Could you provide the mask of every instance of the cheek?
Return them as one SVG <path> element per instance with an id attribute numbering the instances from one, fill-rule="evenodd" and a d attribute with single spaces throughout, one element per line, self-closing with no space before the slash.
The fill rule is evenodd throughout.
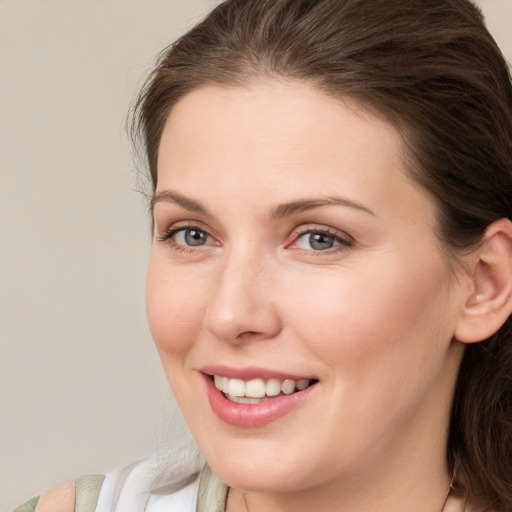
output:
<path id="1" fill-rule="evenodd" d="M 180 273 L 171 272 L 155 258 L 150 263 L 146 283 L 146 306 L 149 326 L 157 348 L 162 358 L 168 356 L 178 359 L 184 356 L 191 347 L 199 329 L 201 328 L 203 316 L 206 306 L 200 298 L 204 296 L 200 291 L 197 281 L 183 278 Z"/>
<path id="2" fill-rule="evenodd" d="M 403 261 L 398 265 L 391 264 L 380 272 L 373 271 L 363 272 L 341 271 L 330 279 L 313 279 L 305 275 L 301 283 L 301 291 L 294 292 L 290 282 L 288 288 L 290 319 L 289 324 L 295 325 L 296 333 L 308 344 L 311 351 L 328 363 L 350 367 L 350 371 L 366 371 L 372 359 L 380 366 L 386 356 L 398 365 L 409 359 L 416 359 L 417 366 L 428 357 L 435 344 L 440 348 L 451 339 L 448 317 L 448 296 L 445 285 L 447 277 L 443 265 L 434 264 L 422 272 L 418 271 L 418 264 L 405 265 Z"/>

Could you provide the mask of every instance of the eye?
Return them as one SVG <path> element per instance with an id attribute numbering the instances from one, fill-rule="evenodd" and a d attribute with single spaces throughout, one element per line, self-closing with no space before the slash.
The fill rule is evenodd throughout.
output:
<path id="1" fill-rule="evenodd" d="M 183 227 L 177 227 L 169 229 L 163 236 L 157 237 L 158 241 L 169 244 L 172 247 L 177 250 L 189 251 L 208 244 L 209 245 L 216 243 L 215 239 L 204 230 L 194 226 L 187 226 Z"/>
<path id="2" fill-rule="evenodd" d="M 338 232 L 334 233 L 326 228 L 325 230 L 315 229 L 316 230 L 310 229 L 298 234 L 296 239 L 291 248 L 301 249 L 302 250 L 318 252 L 325 251 L 332 249 L 347 247 L 352 245 L 352 241 L 348 237 L 344 238 Z"/>
<path id="3" fill-rule="evenodd" d="M 179 230 L 174 231 L 173 235 L 172 235 L 176 243 L 187 246 L 194 247 L 200 246 L 206 244 L 209 240 L 209 235 L 203 231 L 195 228 L 184 228 Z"/>

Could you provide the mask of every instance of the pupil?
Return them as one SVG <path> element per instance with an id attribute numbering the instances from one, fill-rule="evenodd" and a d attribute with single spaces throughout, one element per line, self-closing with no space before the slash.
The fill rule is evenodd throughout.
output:
<path id="1" fill-rule="evenodd" d="M 206 241 L 206 237 L 204 232 L 197 230 L 187 230 L 185 234 L 185 240 L 187 244 L 188 245 L 192 246 L 196 246 L 203 245 Z"/>
<path id="2" fill-rule="evenodd" d="M 310 245 L 313 249 L 320 250 L 324 250 L 329 249 L 333 247 L 334 240 L 332 236 L 327 235 L 319 233 L 315 233 L 310 235 L 309 239 Z"/>

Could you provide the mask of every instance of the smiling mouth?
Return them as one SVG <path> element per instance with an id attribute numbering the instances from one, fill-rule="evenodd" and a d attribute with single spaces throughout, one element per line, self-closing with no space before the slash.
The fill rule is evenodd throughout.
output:
<path id="1" fill-rule="evenodd" d="M 300 380 L 286 379 L 283 380 L 275 378 L 266 379 L 258 378 L 246 381 L 239 379 L 218 375 L 213 375 L 215 387 L 231 402 L 246 404 L 257 404 L 284 395 L 290 395 L 301 391 L 309 387 L 319 381 L 313 379 L 298 379 Z"/>

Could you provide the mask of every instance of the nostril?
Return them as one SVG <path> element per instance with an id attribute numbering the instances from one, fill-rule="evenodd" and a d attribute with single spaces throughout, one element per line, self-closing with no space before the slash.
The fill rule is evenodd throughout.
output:
<path id="1" fill-rule="evenodd" d="M 255 331 L 246 331 L 241 333 L 236 337 L 240 338 L 247 337 L 252 337 L 261 334 Z"/>

